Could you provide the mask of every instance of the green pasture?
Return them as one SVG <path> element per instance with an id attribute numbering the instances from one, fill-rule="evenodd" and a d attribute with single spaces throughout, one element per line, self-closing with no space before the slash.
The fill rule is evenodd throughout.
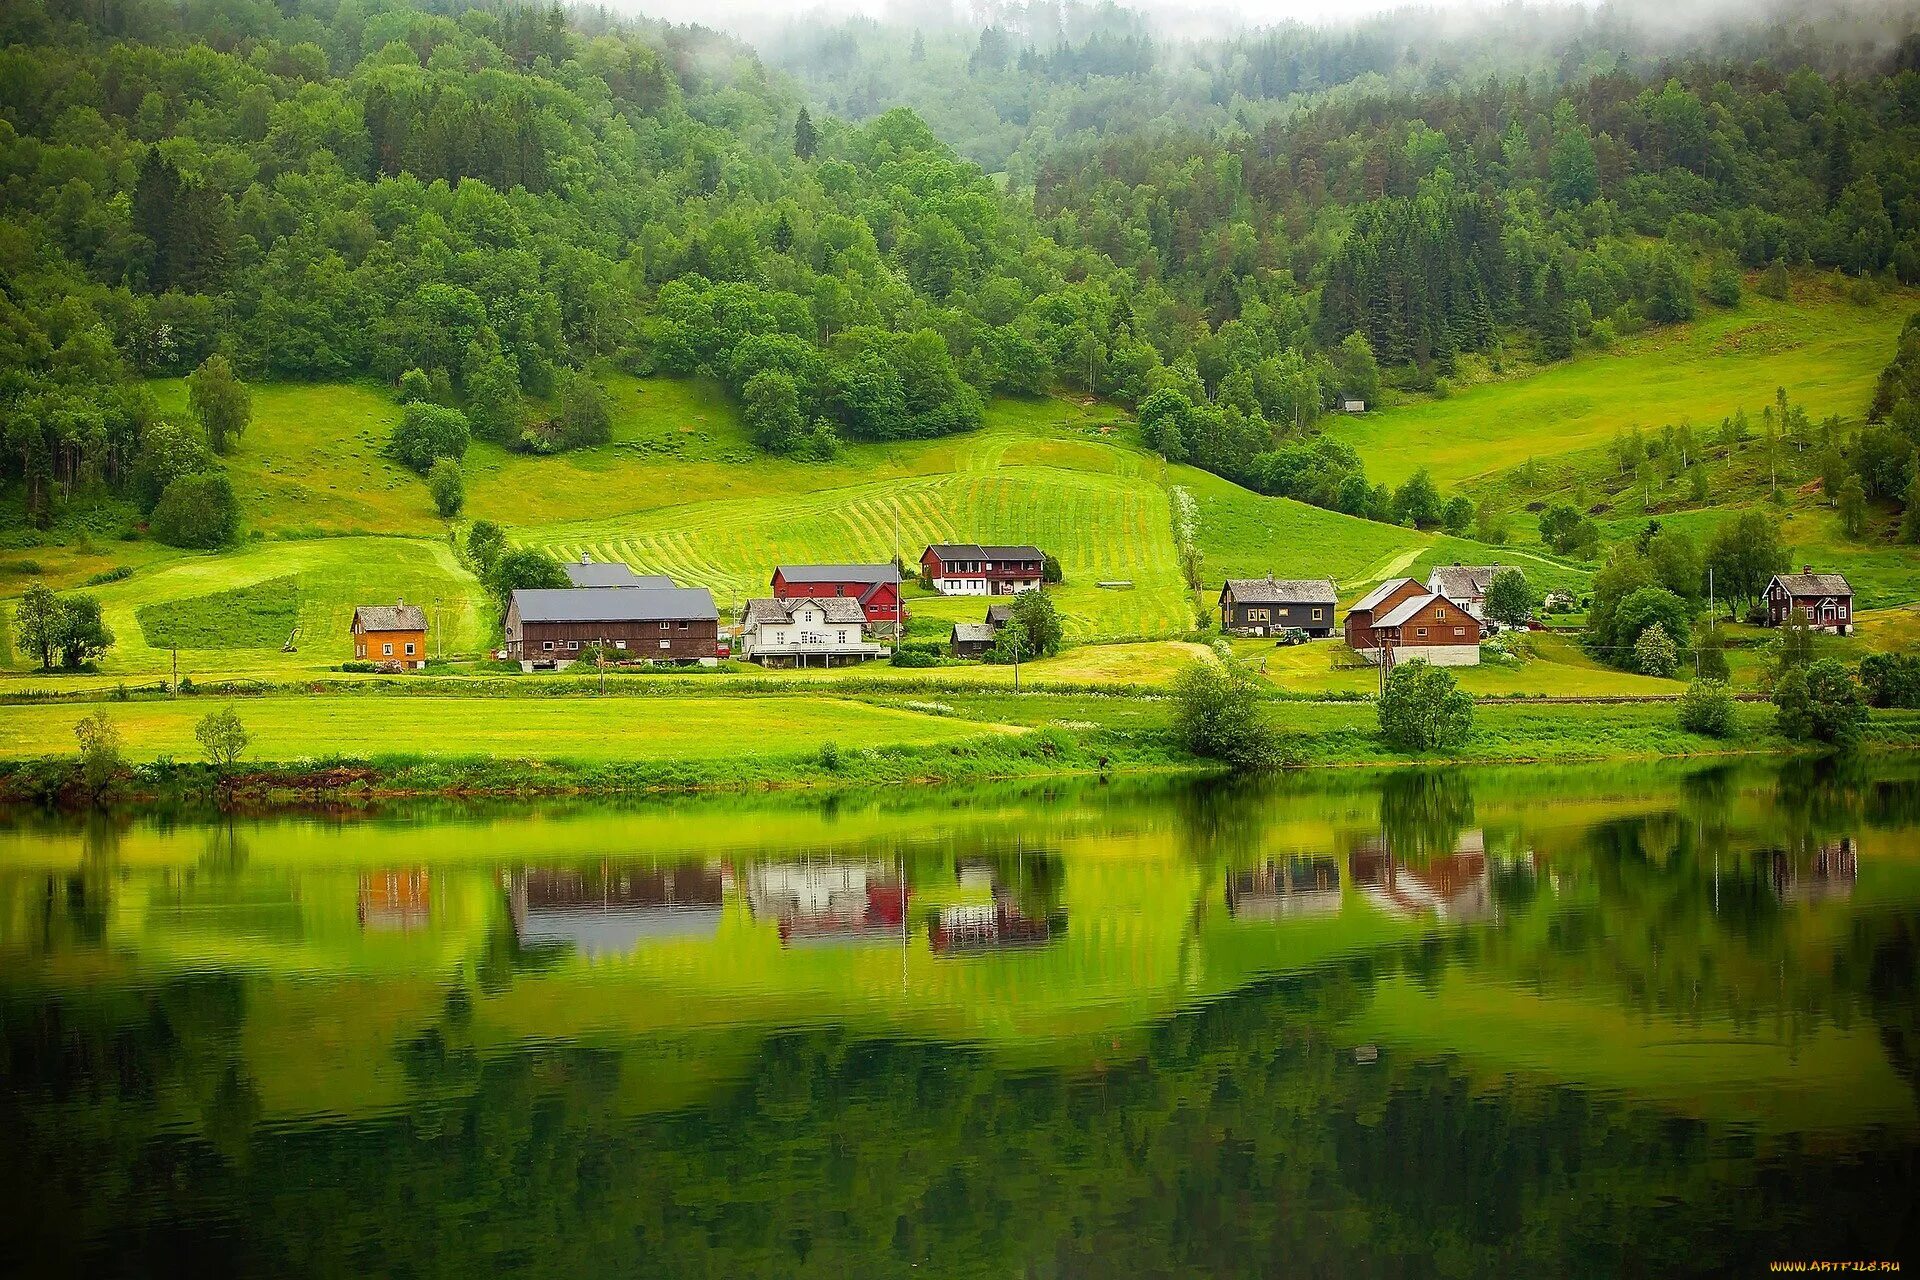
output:
<path id="1" fill-rule="evenodd" d="M 705 698 L 700 697 L 525 699 L 319 695 L 256 698 L 229 704 L 201 698 L 102 705 L 119 730 L 129 759 L 148 760 L 167 754 L 182 760 L 202 758 L 193 728 L 208 711 L 232 704 L 252 737 L 249 760 L 288 761 L 334 755 L 414 754 L 447 757 L 471 755 L 594 763 L 804 755 L 831 741 L 843 748 L 943 744 L 1010 731 L 1004 726 L 827 697 Z M 38 704 L 0 708 L 0 756 L 22 757 L 73 751 L 72 726 L 93 707 Z"/>
<path id="2" fill-rule="evenodd" d="M 1594 662 L 1567 637 L 1536 633 L 1525 642 L 1531 656 L 1516 665 L 1490 663 L 1454 669 L 1461 686 L 1478 697 L 1506 697 L 1520 694 L 1557 697 L 1677 696 L 1684 688 L 1683 683 L 1614 670 Z M 1270 640 L 1248 638 L 1232 641 L 1235 658 L 1278 689 L 1301 694 L 1374 693 L 1379 687 L 1379 671 L 1371 665 L 1353 665 L 1353 653 L 1335 639 L 1282 648 Z"/>
<path id="3" fill-rule="evenodd" d="M 1614 433 L 1636 427 L 1656 430 L 1665 423 L 1713 424 L 1743 406 L 1755 415 L 1782 386 L 1817 419 L 1833 413 L 1855 418 L 1863 412 L 1876 377 L 1891 356 L 1900 326 L 1920 299 L 1912 290 L 1891 291 L 1870 307 L 1842 300 L 1831 281 L 1802 276 L 1788 302 L 1776 302 L 1749 291 L 1739 307 L 1728 312 L 1705 306 L 1694 323 L 1649 331 L 1604 352 L 1594 352 L 1511 379 L 1469 387 L 1442 399 L 1428 399 L 1337 421 L 1328 429 L 1358 450 L 1372 479 L 1395 484 L 1425 466 L 1444 489 L 1522 464 L 1602 446 Z"/>

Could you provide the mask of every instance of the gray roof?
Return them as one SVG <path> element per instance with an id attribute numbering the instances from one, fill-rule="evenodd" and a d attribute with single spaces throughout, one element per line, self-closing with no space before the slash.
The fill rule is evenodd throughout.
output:
<path id="1" fill-rule="evenodd" d="M 746 618 L 747 624 L 783 624 L 791 621 L 795 611 L 804 606 L 812 605 L 822 609 L 826 624 L 864 624 L 867 616 L 858 601 L 850 597 L 822 597 L 789 599 L 757 598 L 748 600 Z"/>
<path id="2" fill-rule="evenodd" d="M 1223 590 L 1231 593 L 1235 602 L 1243 604 L 1277 604 L 1302 603 L 1331 605 L 1337 603 L 1337 592 L 1331 579 L 1275 579 L 1270 577 L 1254 579 L 1228 579 Z"/>
<path id="3" fill-rule="evenodd" d="M 1794 597 L 1849 597 L 1854 593 L 1843 574 L 1803 572 L 1805 573 L 1775 575 L 1774 581 L 1778 582 Z"/>
<path id="4" fill-rule="evenodd" d="M 1492 579 L 1504 567 L 1499 565 L 1481 566 L 1450 565 L 1434 567 L 1427 581 L 1437 592 L 1456 599 L 1485 595 Z"/>
<path id="5" fill-rule="evenodd" d="M 1043 560 L 1045 555 L 1037 548 L 1029 545 L 939 544 L 930 544 L 927 549 L 937 555 L 943 562 L 950 559 L 1017 560 Z"/>
<path id="6" fill-rule="evenodd" d="M 656 574 L 638 574 L 628 565 L 616 562 L 598 563 L 583 559 L 580 563 L 564 563 L 563 568 L 573 587 L 580 588 L 642 587 L 657 589 L 670 588 L 675 585 L 668 576 Z"/>
<path id="7" fill-rule="evenodd" d="M 1353 612 L 1369 611 L 1377 607 L 1394 591 L 1404 584 L 1417 581 L 1409 578 L 1401 577 L 1387 580 L 1377 587 L 1365 597 L 1353 606 Z"/>
<path id="8" fill-rule="evenodd" d="M 656 588 L 646 586 L 516 590 L 511 597 L 522 622 L 592 622 L 717 620 L 718 612 L 707 588 L 687 587 Z"/>
<path id="9" fill-rule="evenodd" d="M 1012 605 L 1008 603 L 993 603 L 988 606 L 985 616 L 985 624 L 991 627 L 997 627 L 1003 625 L 1011 619 L 1012 613 Z"/>
<path id="10" fill-rule="evenodd" d="M 956 643 L 969 642 L 977 642 L 991 644 L 996 641 L 996 629 L 990 625 L 978 623 L 956 623 L 952 631 L 951 640 Z"/>
<path id="11" fill-rule="evenodd" d="M 390 606 L 361 606 L 355 609 L 354 624 L 369 632 L 406 631 L 425 631 L 428 625 L 426 613 L 423 607 L 401 604 Z"/>
<path id="12" fill-rule="evenodd" d="M 854 582 L 866 584 L 901 583 L 899 567 L 889 562 L 880 564 L 806 564 L 777 566 L 776 573 L 791 583 L 842 582 Z"/>

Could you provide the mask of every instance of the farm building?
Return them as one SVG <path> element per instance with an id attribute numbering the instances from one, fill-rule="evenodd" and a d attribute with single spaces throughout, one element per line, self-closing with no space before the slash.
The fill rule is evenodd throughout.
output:
<path id="1" fill-rule="evenodd" d="M 643 869 L 623 867 L 613 874 L 604 869 L 529 868 L 513 873 L 508 894 L 509 914 L 516 943 L 524 949 L 557 948 L 588 958 L 625 955 L 644 943 L 712 936 L 721 922 L 727 873 L 720 864 L 692 863 Z"/>
<path id="2" fill-rule="evenodd" d="M 1799 574 L 1776 574 L 1768 584 L 1765 595 L 1768 625 L 1780 626 L 1785 624 L 1790 614 L 1799 611 L 1808 626 L 1842 635 L 1852 634 L 1853 592 L 1847 579 L 1839 573 L 1817 573 L 1809 566 L 1804 566 Z"/>
<path id="3" fill-rule="evenodd" d="M 718 613 L 710 592 L 703 588 L 647 586 L 516 590 L 511 597 L 504 626 L 506 653 L 526 670 L 566 667 L 579 657 L 582 650 L 602 646 L 634 661 L 694 662 L 714 666 L 718 652 Z"/>
<path id="4" fill-rule="evenodd" d="M 1478 620 L 1484 620 L 1485 597 L 1492 580 L 1502 569 L 1501 565 L 1471 566 L 1457 564 L 1450 566 L 1438 566 L 1431 571 L 1426 586 L 1430 593 L 1446 596 L 1464 608 Z"/>
<path id="5" fill-rule="evenodd" d="M 674 587 L 674 582 L 665 575 L 635 573 L 627 564 L 615 562 L 595 562 L 589 554 L 583 554 L 577 563 L 567 563 L 563 567 L 571 585 L 580 588 L 646 587 L 657 589 Z"/>
<path id="6" fill-rule="evenodd" d="M 990 603 L 986 610 L 984 621 L 987 626 L 997 628 L 1006 624 L 1012 618 L 1012 604 L 1004 603 Z"/>
<path id="7" fill-rule="evenodd" d="M 997 638 L 997 627 L 984 623 L 959 623 L 954 625 L 950 634 L 950 649 L 954 657 L 979 659 L 993 649 Z"/>
<path id="8" fill-rule="evenodd" d="M 884 655 L 888 650 L 867 635 L 867 616 L 859 600 L 841 595 L 821 598 L 759 598 L 748 601 L 740 636 L 742 657 L 766 666 L 835 666 L 858 662 Z"/>
<path id="9" fill-rule="evenodd" d="M 1399 578 L 1383 584 L 1349 610 L 1345 624 L 1346 641 L 1364 660 L 1388 664 L 1418 656 L 1438 666 L 1478 665 L 1482 628 L 1478 619 L 1452 598 L 1426 590 L 1416 579 Z"/>
<path id="10" fill-rule="evenodd" d="M 362 606 L 355 609 L 351 625 L 356 660 L 396 664 L 403 669 L 419 669 L 424 667 L 427 655 L 426 641 L 428 625 L 425 609 L 399 602 L 392 606 Z"/>
<path id="11" fill-rule="evenodd" d="M 1240 635 L 1266 636 L 1292 627 L 1316 637 L 1332 635 L 1337 607 L 1337 590 L 1330 579 L 1277 579 L 1270 576 L 1261 579 L 1228 579 L 1220 592 L 1219 603 L 1222 632 Z"/>
<path id="12" fill-rule="evenodd" d="M 905 621 L 905 612 L 902 606 L 901 575 L 898 565 L 889 562 L 880 564 L 784 565 L 776 567 L 771 580 L 771 591 L 775 600 L 822 599 L 840 597 L 852 598 L 858 602 L 868 623 L 896 625 Z"/>
<path id="13" fill-rule="evenodd" d="M 1037 547 L 1023 545 L 933 544 L 926 549 L 921 559 L 922 570 L 936 591 L 944 595 L 1008 595 L 1041 588 L 1045 570 L 1045 556 Z"/>

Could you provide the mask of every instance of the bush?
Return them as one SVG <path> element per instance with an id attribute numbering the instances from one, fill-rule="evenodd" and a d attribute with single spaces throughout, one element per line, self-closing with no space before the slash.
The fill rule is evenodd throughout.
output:
<path id="1" fill-rule="evenodd" d="M 433 394 L 431 382 L 426 373 L 417 367 L 409 369 L 400 377 L 396 396 L 402 405 L 431 400 Z"/>
<path id="2" fill-rule="evenodd" d="M 1271 767 L 1280 761 L 1279 743 L 1261 716 L 1262 694 L 1250 676 L 1237 666 L 1195 660 L 1184 668 L 1174 681 L 1175 735 L 1181 747 L 1197 757 L 1221 761 L 1245 772 Z"/>
<path id="3" fill-rule="evenodd" d="M 85 581 L 83 585 L 90 586 L 104 585 L 128 579 L 132 574 L 132 569 L 127 566 L 116 566 L 116 567 L 90 575 Z"/>
<path id="4" fill-rule="evenodd" d="M 1920 654 L 1897 654 L 1879 653 L 1865 656 L 1859 664 L 1858 674 L 1865 698 L 1871 707 L 1920 709 Z"/>
<path id="5" fill-rule="evenodd" d="M 1723 308 L 1737 307 L 1741 300 L 1742 288 L 1740 275 L 1733 267 L 1724 265 L 1715 268 L 1709 273 L 1703 292 L 1709 302 Z"/>
<path id="6" fill-rule="evenodd" d="M 1734 701 L 1726 682 L 1713 679 L 1698 679 L 1691 682 L 1679 703 L 1678 722 L 1683 729 L 1710 737 L 1725 738 L 1734 730 Z"/>
<path id="7" fill-rule="evenodd" d="M 1465 742 L 1472 730 L 1474 707 L 1471 696 L 1459 688 L 1455 676 L 1444 668 L 1432 666 L 1423 659 L 1412 659 L 1394 667 L 1377 707 L 1380 732 L 1385 742 L 1405 750 L 1424 751 L 1455 747 Z"/>
<path id="8" fill-rule="evenodd" d="M 466 416 L 459 411 L 424 402 L 415 402 L 407 406 L 390 439 L 390 451 L 396 459 L 416 472 L 425 474 L 438 458 L 450 458 L 457 462 L 464 457 L 471 436 Z"/>
<path id="9" fill-rule="evenodd" d="M 197 723 L 195 736 L 211 763 L 222 772 L 231 769 L 250 742 L 250 737 L 232 706 L 209 713 Z M 182 691 L 187 687 L 183 680 Z"/>
<path id="10" fill-rule="evenodd" d="M 1788 668 L 1778 679 L 1773 696 L 1780 733 L 1791 739 L 1847 746 L 1857 741 L 1864 729 L 1869 712 L 1861 689 L 1838 660 L 1829 659 Z"/>
<path id="11" fill-rule="evenodd" d="M 74 731 L 78 744 L 83 776 L 89 788 L 97 792 L 107 785 L 121 768 L 121 736 L 117 728 L 103 711 L 97 710 L 76 723 Z"/>
<path id="12" fill-rule="evenodd" d="M 842 752 L 834 741 L 829 740 L 822 743 L 818 750 L 818 764 L 825 772 L 838 773 L 844 764 Z"/>
<path id="13" fill-rule="evenodd" d="M 1655 622 L 1644 630 L 1634 644 L 1634 665 L 1642 674 L 1662 678 L 1672 677 L 1679 660 L 1678 649 L 1661 623 Z"/>
<path id="14" fill-rule="evenodd" d="M 224 471 L 211 471 L 179 477 L 167 485 L 149 520 L 149 532 L 156 540 L 171 546 L 193 549 L 214 549 L 230 544 L 238 534 L 240 516 L 238 502 L 231 483 Z"/>
<path id="15" fill-rule="evenodd" d="M 916 641 L 897 644 L 891 658 L 892 665 L 905 668 L 928 668 L 940 665 L 945 655 L 944 648 L 935 642 Z"/>
<path id="16" fill-rule="evenodd" d="M 459 464 L 443 456 L 433 462 L 428 474 L 428 487 L 438 513 L 441 517 L 450 519 L 458 514 L 464 505 L 464 480 Z"/>

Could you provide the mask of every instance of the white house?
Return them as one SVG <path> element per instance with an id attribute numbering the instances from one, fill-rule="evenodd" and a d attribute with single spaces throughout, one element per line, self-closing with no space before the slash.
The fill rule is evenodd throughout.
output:
<path id="1" fill-rule="evenodd" d="M 886 655 L 890 649 L 869 638 L 867 616 L 858 599 L 849 597 L 781 599 L 759 597 L 748 602 L 740 634 L 741 657 L 768 666 L 826 666 L 843 665 Z"/>
<path id="2" fill-rule="evenodd" d="M 1435 567 L 1430 573 L 1426 588 L 1431 593 L 1445 596 L 1464 608 L 1478 621 L 1485 622 L 1485 598 L 1492 579 L 1503 570 L 1501 565 L 1472 566 L 1456 565 Z"/>

